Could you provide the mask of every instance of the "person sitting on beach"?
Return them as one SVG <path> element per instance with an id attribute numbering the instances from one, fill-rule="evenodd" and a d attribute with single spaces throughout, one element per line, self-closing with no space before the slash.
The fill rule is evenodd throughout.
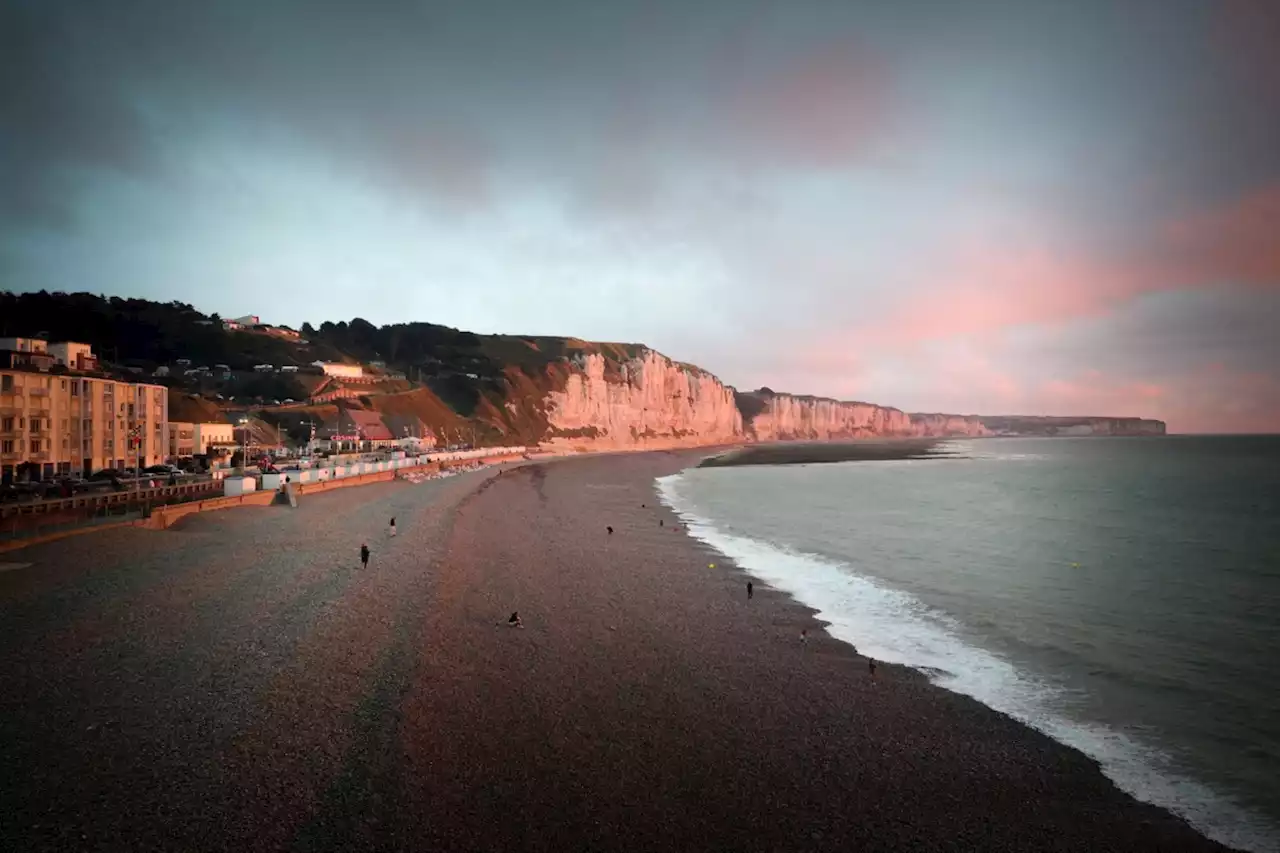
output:
<path id="1" fill-rule="evenodd" d="M 396 522 L 395 517 L 391 517 L 390 521 L 389 530 L 392 537 L 396 536 Z"/>
<path id="2" fill-rule="evenodd" d="M 522 628 L 523 626 L 522 621 L 519 616 L 517 611 L 513 611 L 506 623 L 510 627 Z"/>
<path id="3" fill-rule="evenodd" d="M 612 535 L 614 531 L 612 527 L 613 526 L 607 526 L 607 534 Z"/>

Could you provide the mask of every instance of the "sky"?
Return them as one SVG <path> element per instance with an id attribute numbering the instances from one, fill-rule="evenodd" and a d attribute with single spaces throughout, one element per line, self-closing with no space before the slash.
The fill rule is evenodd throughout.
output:
<path id="1" fill-rule="evenodd" d="M 226 0 L 198 4 L 156 0 L 0 0 L 0 289 L 85 291 L 192 303 L 204 311 L 294 325 L 360 317 L 377 324 L 422 320 L 485 333 L 539 334 L 644 343 L 739 386 L 872 401 L 915 411 L 1157 417 L 1179 432 L 1280 432 L 1280 70 L 1280 4 L 1265 0 L 819 0 L 666 2 Z"/>

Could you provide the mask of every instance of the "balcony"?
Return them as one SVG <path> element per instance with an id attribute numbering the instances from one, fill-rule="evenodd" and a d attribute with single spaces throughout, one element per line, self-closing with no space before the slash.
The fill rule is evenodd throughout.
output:
<path id="1" fill-rule="evenodd" d="M 0 388 L 0 397 L 22 397 L 24 389 L 16 385 L 3 388 Z"/>
<path id="2" fill-rule="evenodd" d="M 50 394 L 49 389 L 41 387 L 31 387 L 27 389 L 26 388 L 28 396 L 35 398 L 36 397 L 42 397 L 47 398 Z"/>

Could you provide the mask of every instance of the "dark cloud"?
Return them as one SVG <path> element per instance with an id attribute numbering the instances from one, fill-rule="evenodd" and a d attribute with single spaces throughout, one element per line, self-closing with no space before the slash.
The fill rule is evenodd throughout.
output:
<path id="1" fill-rule="evenodd" d="M 322 320 L 358 292 L 371 319 L 387 323 L 411 315 L 480 329 L 637 338 L 705 364 L 744 386 L 760 381 L 938 409 L 955 402 L 946 388 L 986 388 L 997 402 L 1032 381 L 1000 369 L 997 342 L 1011 329 L 1031 329 L 1043 344 L 1066 329 L 1138 316 L 1163 291 L 1222 293 L 1223 305 L 1273 291 L 1280 274 L 1273 236 L 1280 226 L 1279 16 L 1270 0 L 1134 0 L 1124 3 L 1047 0 L 900 0 L 894 3 L 729 0 L 634 2 L 235 0 L 192 4 L 158 0 L 0 0 L 0 270 L 15 287 L 80 287 L 199 301 L 216 292 L 214 310 Z M 1186 350 L 1146 325 L 1090 344 L 1114 356 L 1113 394 L 1145 394 L 1146 366 L 1123 344 L 1143 339 L 1173 362 L 1236 347 L 1227 364 L 1241 384 L 1272 351 L 1254 334 L 1195 339 Z M 1024 360 L 1058 379 L 1063 401 L 1085 385 L 1043 348 Z M 1169 327 L 1196 323 L 1197 311 L 1182 301 Z"/>

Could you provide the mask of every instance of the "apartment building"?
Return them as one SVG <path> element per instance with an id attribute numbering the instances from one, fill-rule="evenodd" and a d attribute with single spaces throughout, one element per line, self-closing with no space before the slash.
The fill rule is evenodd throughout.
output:
<path id="1" fill-rule="evenodd" d="M 230 453 L 230 449 L 236 445 L 233 425 L 229 423 L 214 423 L 168 422 L 169 456 L 174 459 L 199 455 L 218 455 L 222 453 Z"/>
<path id="2" fill-rule="evenodd" d="M 70 372 L 52 372 L 29 363 L 7 362 L 0 365 L 0 474 L 5 478 L 49 479 L 61 474 L 88 474 L 101 469 L 156 465 L 166 460 L 168 448 L 168 389 L 162 386 L 127 382 Z M 79 363 L 95 363 L 87 347 L 69 350 Z M 34 352 L 15 348 L 14 352 Z"/>

